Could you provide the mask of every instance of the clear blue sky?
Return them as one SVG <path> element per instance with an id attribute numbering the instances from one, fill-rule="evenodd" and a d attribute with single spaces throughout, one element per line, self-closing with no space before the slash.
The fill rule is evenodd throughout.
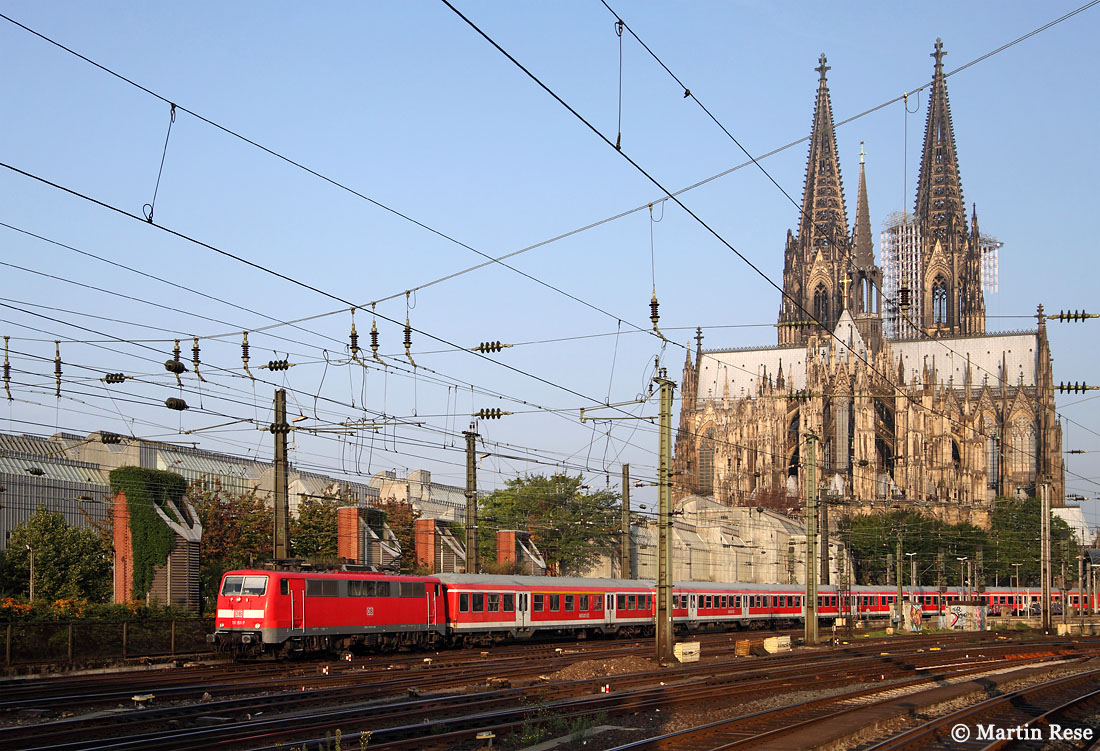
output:
<path id="1" fill-rule="evenodd" d="M 661 343 L 636 329 L 647 326 L 652 283 L 649 211 L 635 212 L 513 258 L 516 270 L 488 267 L 422 289 L 409 297 L 416 376 L 404 356 L 401 327 L 378 319 L 387 370 L 346 364 L 349 312 L 250 336 L 253 366 L 287 355 L 296 367 L 252 382 L 240 371 L 240 331 L 349 307 L 136 220 L 153 194 L 169 121 L 169 105 L 1 19 L 0 161 L 126 211 L 130 218 L 0 168 L 0 222 L 208 294 L 202 297 L 0 226 L 1 259 L 33 271 L 0 266 L 0 335 L 10 335 L 17 401 L 0 404 L 0 429 L 40 434 L 103 429 L 271 458 L 270 407 L 275 386 L 291 389 L 291 410 L 320 425 L 384 414 L 426 423 L 349 436 L 297 437 L 294 461 L 303 468 L 348 475 L 426 467 L 442 482 L 463 483 L 461 432 L 476 409 L 498 407 L 518 414 L 480 425 L 487 452 L 562 461 L 600 486 L 628 460 L 643 481 L 655 476 L 656 430 L 647 423 L 579 424 L 578 409 L 602 400 L 629 401 L 646 390 Z M 441 4 L 425 2 L 298 4 L 5 2 L 1 12 L 188 109 L 487 255 L 509 253 L 657 201 L 661 191 Z M 1077 8 L 1079 3 L 740 3 L 612 4 L 623 18 L 747 150 L 760 155 L 808 135 L 819 53 L 827 54 L 834 113 L 842 121 L 928 82 L 934 41 L 943 38 L 951 71 Z M 1098 8 L 1090 9 L 951 77 L 948 82 L 966 202 L 977 204 L 982 229 L 1002 239 L 1000 292 L 987 298 L 990 330 L 1033 327 L 1036 307 L 1097 310 L 1094 213 L 1098 152 L 1095 135 Z M 483 257 L 179 111 L 171 132 L 155 209 L 155 223 L 360 306 L 377 300 L 379 315 L 404 324 L 405 292 L 481 262 Z M 701 325 L 707 347 L 774 344 L 779 293 L 681 210 L 669 204 L 651 231 L 662 327 L 676 342 L 662 352 L 671 377 L 679 381 L 685 343 Z M 457 2 L 458 7 L 612 142 L 618 130 L 619 45 L 611 13 L 597 0 L 549 3 Z M 623 36 L 622 151 L 675 191 L 743 163 L 745 155 L 629 36 Z M 866 142 L 870 205 L 876 237 L 886 213 L 912 206 L 927 101 L 891 104 L 837 130 L 850 215 L 853 219 L 860 141 Z M 797 208 L 755 168 L 743 168 L 683 194 L 684 202 L 775 282 L 780 282 L 785 231 L 797 225 Z M 1095 358 L 1100 322 L 1051 326 L 1056 380 L 1100 381 Z M 1067 424 L 1066 448 L 1100 451 L 1100 399 L 1058 397 Z M 778 183 L 800 201 L 807 147 L 803 142 L 761 162 Z M 182 395 L 163 365 L 177 336 L 189 361 L 192 336 L 200 336 L 207 383 L 186 375 Z M 1069 491 L 1098 496 L 1100 465 L 1088 454 L 1068 457 Z M 541 466 L 490 456 L 480 464 L 484 487 Z M 453 349 L 487 340 L 526 343 L 484 360 Z M 54 398 L 54 339 L 62 339 L 63 397 Z M 116 370 L 142 379 L 110 388 L 97 379 Z M 193 408 L 181 414 L 156 405 L 181 394 Z M 365 348 L 372 316 L 360 309 L 354 318 Z M 255 420 L 179 437 L 177 433 L 241 419 Z M 139 301 L 70 284 L 103 287 Z"/>

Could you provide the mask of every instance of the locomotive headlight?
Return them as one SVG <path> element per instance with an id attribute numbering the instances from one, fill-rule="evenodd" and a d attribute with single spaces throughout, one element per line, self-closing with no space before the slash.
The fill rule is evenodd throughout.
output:
<path id="1" fill-rule="evenodd" d="M 254 624 L 254 628 L 259 628 L 261 627 L 261 623 L 258 622 Z"/>

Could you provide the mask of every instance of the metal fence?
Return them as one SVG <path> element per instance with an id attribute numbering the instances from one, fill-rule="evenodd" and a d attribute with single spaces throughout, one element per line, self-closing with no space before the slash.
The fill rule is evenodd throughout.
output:
<path id="1" fill-rule="evenodd" d="M 210 651 L 205 636 L 213 630 L 213 620 L 208 618 L 182 618 L 168 620 L 114 621 L 81 620 L 58 622 L 14 622 L 3 625 L 5 637 L 4 656 L 6 666 L 49 663 L 77 663 L 105 660 L 204 653 Z"/>

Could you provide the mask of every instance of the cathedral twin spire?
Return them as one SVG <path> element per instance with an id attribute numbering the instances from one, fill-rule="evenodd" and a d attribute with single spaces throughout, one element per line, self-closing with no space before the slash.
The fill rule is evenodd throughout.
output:
<path id="1" fill-rule="evenodd" d="M 784 268 L 784 294 L 779 317 L 779 344 L 802 344 L 823 328 L 832 331 L 844 310 L 850 310 L 865 337 L 875 340 L 881 329 L 881 272 L 875 264 L 862 149 L 855 226 L 849 238 L 844 194 L 826 72 L 830 69 L 823 53 L 816 69 L 819 77 L 798 235 L 788 232 Z M 932 56 L 935 60 L 916 201 L 916 215 L 920 233 L 920 280 L 913 280 L 922 298 L 920 330 L 930 336 L 984 333 L 984 301 L 981 285 L 981 247 L 976 217 L 967 225 L 943 65 L 943 43 L 938 38 Z"/>
<path id="2" fill-rule="evenodd" d="M 826 63 L 826 57 L 822 53 L 816 70 L 820 74 L 811 139 L 811 145 L 804 190 L 803 210 L 798 237 L 809 239 L 810 246 L 821 251 L 827 256 L 832 255 L 832 246 L 844 247 L 847 234 L 847 221 L 841 174 L 838 157 L 829 91 L 825 74 L 830 68 Z"/>
<path id="3" fill-rule="evenodd" d="M 920 218 L 927 221 L 927 225 L 937 239 L 943 239 L 950 232 L 966 231 L 966 215 L 958 166 L 957 154 L 943 67 L 944 52 L 941 39 L 937 39 L 934 53 L 935 65 L 929 98 L 925 137 L 918 182 L 915 213 Z"/>
<path id="4" fill-rule="evenodd" d="M 830 68 L 823 53 L 816 69 L 819 77 L 798 236 L 788 233 L 784 272 L 784 295 L 779 316 L 779 341 L 780 345 L 803 343 L 823 327 L 831 331 L 842 313 L 859 290 L 851 285 L 858 280 L 850 272 L 853 262 L 842 179 L 826 73 Z M 869 240 L 869 218 L 867 232 Z"/>
<path id="5" fill-rule="evenodd" d="M 981 277 L 981 238 L 977 226 L 976 207 L 968 229 L 960 174 L 943 64 L 944 51 L 942 41 L 938 38 L 932 56 L 935 61 L 921 162 L 915 211 L 921 239 L 920 257 L 922 273 L 920 292 L 923 296 L 920 323 L 923 333 L 930 336 L 983 334 L 985 330 L 985 308 Z"/>

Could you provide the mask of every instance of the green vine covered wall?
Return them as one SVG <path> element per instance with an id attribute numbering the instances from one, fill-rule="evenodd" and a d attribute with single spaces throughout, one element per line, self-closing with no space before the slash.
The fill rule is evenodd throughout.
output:
<path id="1" fill-rule="evenodd" d="M 117 495 L 120 491 L 125 494 L 131 535 L 132 561 L 132 580 L 134 596 L 144 598 L 151 588 L 156 567 L 165 564 L 174 547 L 176 535 L 154 510 L 154 504 L 161 507 L 171 518 L 175 516 L 166 505 L 167 501 L 180 501 L 187 489 L 187 482 L 179 474 L 163 471 L 130 466 L 112 470 L 109 475 L 112 494 Z"/>

